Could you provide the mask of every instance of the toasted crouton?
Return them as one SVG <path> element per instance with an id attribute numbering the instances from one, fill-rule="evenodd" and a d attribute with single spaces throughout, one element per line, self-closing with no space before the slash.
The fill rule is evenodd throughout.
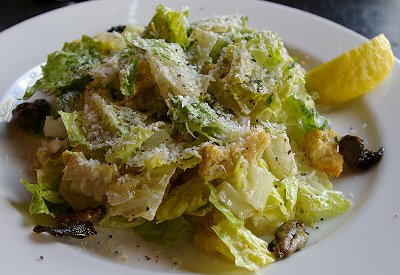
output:
<path id="1" fill-rule="evenodd" d="M 343 156 L 338 152 L 337 147 L 338 145 L 335 139 L 337 139 L 337 135 L 335 131 L 331 130 L 317 130 L 306 133 L 303 144 L 303 148 L 310 164 L 312 166 L 327 173 L 329 177 L 330 176 L 338 177 L 341 173 L 343 169 Z"/>

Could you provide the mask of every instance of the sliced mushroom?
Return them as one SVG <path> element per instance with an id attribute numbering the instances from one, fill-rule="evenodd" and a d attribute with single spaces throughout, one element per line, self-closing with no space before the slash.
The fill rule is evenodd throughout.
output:
<path id="1" fill-rule="evenodd" d="M 82 239 L 89 236 L 97 234 L 96 230 L 94 228 L 94 224 L 97 224 L 105 214 L 105 209 L 102 207 L 95 208 L 88 208 L 64 214 L 60 216 L 56 219 L 58 226 L 50 226 L 38 225 L 34 227 L 33 231 L 37 233 L 45 233 L 45 232 L 57 237 L 71 237 L 75 238 Z"/>
<path id="2" fill-rule="evenodd" d="M 308 239 L 308 233 L 305 231 L 304 224 L 301 220 L 292 220 L 284 223 L 276 230 L 275 234 L 275 238 L 268 246 L 268 250 L 273 253 L 278 259 L 282 259 L 286 258 L 291 255 L 295 252 L 300 250 L 305 247 L 305 245 Z"/>
<path id="3" fill-rule="evenodd" d="M 364 169 L 367 169 L 378 162 L 383 158 L 384 152 L 384 148 L 382 147 L 376 152 L 374 152 L 364 148 L 364 141 L 360 138 L 356 136 L 347 135 L 342 137 L 339 143 L 339 152 L 343 156 L 345 163 L 351 166 Z"/>
<path id="4" fill-rule="evenodd" d="M 97 233 L 94 228 L 93 223 L 89 221 L 83 221 L 85 222 L 80 222 L 72 224 L 73 225 L 63 226 L 58 227 L 38 225 L 34 227 L 33 231 L 37 233 L 42 233 L 46 232 L 54 236 L 59 237 L 71 237 L 75 238 L 82 239 L 91 235 L 93 235 L 97 234 Z"/>
<path id="5" fill-rule="evenodd" d="M 19 105 L 12 111 L 13 116 L 13 120 L 16 124 L 22 128 L 27 129 L 36 129 L 43 124 L 45 118 L 50 112 L 51 106 L 46 100 L 42 99 L 38 99 L 33 102 L 26 102 Z"/>

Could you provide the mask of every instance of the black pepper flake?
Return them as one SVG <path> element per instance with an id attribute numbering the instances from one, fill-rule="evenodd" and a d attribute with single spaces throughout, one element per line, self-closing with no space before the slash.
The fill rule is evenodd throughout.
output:
<path id="1" fill-rule="evenodd" d="M 118 254 L 119 254 L 119 251 L 117 250 L 113 253 Z"/>
<path id="2" fill-rule="evenodd" d="M 146 211 L 149 211 L 149 207 L 147 205 L 146 207 Z"/>
<path id="3" fill-rule="evenodd" d="M 111 235 L 109 235 L 110 240 L 113 236 Z"/>
<path id="4" fill-rule="evenodd" d="M 39 257 L 41 261 L 42 260 L 45 258 L 42 256 Z"/>
<path id="5" fill-rule="evenodd" d="M 320 221 L 323 221 L 324 219 L 325 218 L 320 218 Z"/>
<path id="6" fill-rule="evenodd" d="M 316 229 L 319 229 L 318 225 L 317 227 L 316 225 Z"/>
<path id="7" fill-rule="evenodd" d="M 147 261 L 151 259 L 148 255 L 145 255 L 145 257 Z"/>

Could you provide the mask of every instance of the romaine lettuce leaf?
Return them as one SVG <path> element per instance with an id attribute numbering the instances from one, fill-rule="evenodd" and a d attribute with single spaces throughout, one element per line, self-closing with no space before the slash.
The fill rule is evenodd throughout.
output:
<path id="1" fill-rule="evenodd" d="M 72 147 L 75 147 L 81 145 L 87 145 L 88 143 L 85 136 L 86 134 L 83 128 L 83 123 L 84 117 L 83 112 L 79 111 L 68 113 L 61 111 L 59 113 L 60 115 L 67 132 L 69 142 Z"/>
<path id="2" fill-rule="evenodd" d="M 82 152 L 75 152 L 65 151 L 62 156 L 63 162 L 65 165 L 63 177 L 59 188 L 59 192 L 66 201 L 75 209 L 81 209 L 89 207 L 94 207 L 102 205 L 105 197 L 105 194 L 110 184 L 115 181 L 115 179 L 118 175 L 115 165 L 111 165 L 105 164 L 93 159 L 87 159 Z"/>
<path id="3" fill-rule="evenodd" d="M 284 105 L 289 117 L 292 121 L 297 122 L 300 129 L 304 129 L 306 132 L 309 131 L 320 129 L 320 130 L 329 129 L 329 124 L 330 124 L 329 120 L 322 116 L 317 112 L 315 108 L 308 106 L 305 102 L 298 98 L 292 95 L 285 100 Z"/>
<path id="4" fill-rule="evenodd" d="M 295 159 L 290 145 L 288 136 L 287 136 L 286 132 L 274 133 L 270 130 L 270 140 L 269 144 L 264 151 L 263 158 L 266 162 L 269 169 L 273 174 L 276 177 L 280 179 L 296 175 L 298 171 Z"/>
<path id="5" fill-rule="evenodd" d="M 243 226 L 239 226 L 233 223 L 228 218 L 211 227 L 219 238 L 223 241 L 235 258 L 235 265 L 250 270 L 258 270 L 260 266 L 266 265 L 275 262 L 272 253 L 268 251 L 266 242 L 256 236 L 249 230 Z"/>
<path id="6" fill-rule="evenodd" d="M 215 110 L 206 103 L 199 100 L 198 98 L 186 96 L 173 96 L 167 99 L 167 103 L 174 125 L 183 133 L 191 133 L 194 137 L 196 133 L 212 141 L 220 143 L 224 143 L 237 139 L 245 130 L 245 128 L 237 123 L 231 120 L 223 114 Z"/>
<path id="7" fill-rule="evenodd" d="M 204 185 L 204 180 L 198 177 L 187 181 L 181 185 L 175 187 L 170 190 L 164 197 L 162 202 L 157 210 L 156 217 L 158 221 L 173 220 L 185 214 L 194 215 L 203 215 L 207 212 L 201 210 L 207 210 L 208 199 L 210 190 Z"/>
<path id="8" fill-rule="evenodd" d="M 176 43 L 180 45 L 184 49 L 188 47 L 190 43 L 187 32 L 189 25 L 187 18 L 189 16 L 189 12 L 188 8 L 183 8 L 175 11 L 162 5 L 158 5 L 156 9 L 156 13 L 155 14 L 146 28 L 142 36 L 146 38 L 164 39 L 167 43 Z"/>
<path id="9" fill-rule="evenodd" d="M 82 91 L 91 78 L 89 71 L 92 67 L 100 63 L 102 56 L 102 47 L 100 42 L 97 42 L 88 36 L 84 35 L 80 40 L 72 41 L 74 42 L 65 43 L 61 51 L 57 51 L 49 55 L 46 64 L 42 66 L 42 70 L 43 76 L 32 86 L 28 88 L 24 96 L 24 99 L 28 99 L 36 92 L 41 91 L 47 94 L 54 94 L 59 95 L 72 90 Z"/>
<path id="10" fill-rule="evenodd" d="M 126 51 L 122 51 L 118 61 L 120 65 L 119 72 L 119 76 L 120 90 L 123 95 L 127 96 L 131 96 L 135 95 L 136 91 L 136 83 L 138 71 L 138 67 L 139 61 L 135 56 L 133 51 L 129 49 Z"/>
<path id="11" fill-rule="evenodd" d="M 275 177 L 270 173 L 261 159 L 256 161 L 252 162 L 247 161 L 244 157 L 241 157 L 237 164 L 231 179 L 227 181 L 231 181 L 233 186 L 243 200 L 253 206 L 257 211 L 263 212 L 274 183 Z"/>
<path id="12" fill-rule="evenodd" d="M 46 214 L 54 218 L 58 214 L 65 212 L 68 206 L 65 202 L 60 196 L 58 192 L 53 190 L 41 190 L 41 185 L 37 183 L 30 183 L 22 179 L 21 181 L 27 189 L 32 195 L 32 197 L 29 208 L 30 215 L 37 214 Z"/>
<path id="13" fill-rule="evenodd" d="M 158 167 L 146 173 L 138 174 L 127 174 L 118 178 L 116 182 L 108 187 L 106 192 L 107 200 L 107 208 L 111 216 L 122 216 L 130 220 L 141 217 L 150 221 L 154 219 L 157 210 L 162 201 L 167 186 L 176 169 L 176 165 L 173 165 Z"/>
<path id="14" fill-rule="evenodd" d="M 195 68 L 188 65 L 185 57 L 185 53 L 179 45 L 172 43 L 168 43 L 163 40 L 149 39 L 143 39 L 138 36 L 136 38 L 128 35 L 126 37 L 130 44 L 145 51 L 145 57 L 150 65 L 151 71 L 155 78 L 160 93 L 164 99 L 168 98 L 169 94 L 176 95 L 189 95 L 197 97 L 202 93 L 206 92 L 209 82 L 207 77 L 198 73 Z"/>
<path id="15" fill-rule="evenodd" d="M 346 212 L 350 208 L 351 204 L 350 200 L 345 199 L 342 193 L 343 192 L 326 189 L 321 185 L 317 188 L 310 185 L 304 182 L 301 183 L 303 184 L 299 184 L 297 197 L 296 210 L 296 218 L 302 220 L 306 224 L 310 226 L 315 226 L 318 221 L 322 219 L 326 219 L 333 216 Z"/>
<path id="16" fill-rule="evenodd" d="M 218 200 L 217 191 L 211 184 L 207 184 L 211 192 L 209 199 L 212 204 L 226 217 L 217 224 L 211 227 L 220 240 L 227 246 L 235 261 L 235 265 L 251 270 L 257 270 L 259 266 L 268 264 L 273 262 L 274 260 L 272 253 L 268 251 L 266 242 L 256 236 L 249 230 L 244 227 L 244 222 L 238 218 L 223 204 Z M 226 253 L 225 248 L 219 252 L 222 253 Z"/>

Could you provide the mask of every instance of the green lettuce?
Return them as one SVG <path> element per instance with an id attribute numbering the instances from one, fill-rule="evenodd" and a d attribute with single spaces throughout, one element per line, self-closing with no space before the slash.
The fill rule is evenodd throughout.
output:
<path id="1" fill-rule="evenodd" d="M 157 210 L 163 199 L 165 191 L 170 180 L 176 169 L 176 165 L 166 166 L 158 167 L 142 174 L 127 174 L 118 178 L 114 184 L 109 185 L 106 193 L 107 201 L 107 208 L 111 216 L 122 216 L 130 220 L 141 217 L 150 221 L 154 219 Z"/>
<path id="2" fill-rule="evenodd" d="M 207 184 L 211 191 L 209 201 L 226 217 L 221 221 L 211 227 L 214 232 L 223 243 L 227 246 L 235 261 L 235 265 L 251 270 L 257 270 L 259 266 L 268 264 L 273 262 L 274 260 L 272 253 L 268 251 L 266 242 L 256 236 L 249 230 L 244 227 L 244 222 L 238 218 L 223 204 L 219 200 L 217 196 L 217 190 L 212 185 Z M 223 253 L 226 251 L 222 250 L 219 252 Z"/>
<path id="3" fill-rule="evenodd" d="M 87 159 L 82 152 L 75 152 L 65 151 L 62 156 L 63 162 L 65 166 L 63 171 L 63 175 L 59 189 L 59 192 L 66 201 L 75 209 L 81 209 L 89 207 L 94 207 L 102 205 L 104 200 L 105 194 L 109 186 L 115 179 L 118 175 L 115 165 L 111 165 L 105 164 L 93 159 Z"/>
<path id="4" fill-rule="evenodd" d="M 79 111 L 75 111 L 70 113 L 65 113 L 67 112 L 60 111 L 59 113 L 67 132 L 69 142 L 72 147 L 75 147 L 81 145 L 87 145 L 88 143 L 85 136 L 86 135 L 82 125 L 83 123 L 84 117 L 83 112 Z"/>
<path id="5" fill-rule="evenodd" d="M 268 199 L 270 193 L 272 189 L 275 178 L 268 170 L 262 160 L 251 162 L 247 161 L 242 155 L 235 168 L 234 173 L 232 176 L 232 185 L 238 193 L 243 200 L 253 206 L 257 211 L 263 212 Z"/>
<path id="6" fill-rule="evenodd" d="M 194 215 L 198 216 L 203 215 L 209 210 L 208 204 L 209 190 L 204 184 L 204 180 L 200 178 L 194 178 L 181 185 L 176 186 L 165 195 L 162 202 L 157 210 L 156 217 L 158 221 L 173 220 L 185 214 Z"/>
<path id="7" fill-rule="evenodd" d="M 119 76 L 119 84 L 121 93 L 126 96 L 132 96 L 136 94 L 136 83 L 138 71 L 138 67 L 139 61 L 135 56 L 133 50 L 129 49 L 130 50 L 122 51 L 118 61 L 120 65 Z"/>
<path id="8" fill-rule="evenodd" d="M 319 184 L 312 186 L 304 182 L 301 184 L 299 184 L 297 197 L 296 210 L 296 218 L 302 220 L 306 224 L 310 226 L 315 226 L 318 221 L 324 219 L 346 212 L 350 208 L 351 204 L 350 200 L 345 199 L 342 192 L 327 189 L 323 186 Z"/>
<path id="9" fill-rule="evenodd" d="M 209 82 L 207 77 L 197 72 L 193 67 L 188 65 L 186 60 L 184 51 L 179 45 L 165 42 L 164 40 L 150 39 L 143 39 L 138 36 L 136 37 L 125 35 L 130 44 L 145 51 L 145 59 L 149 62 L 152 74 L 154 75 L 160 93 L 164 99 L 168 98 L 169 94 L 176 95 L 190 95 L 198 97 L 202 93 L 206 92 Z"/>
<path id="10" fill-rule="evenodd" d="M 189 133 L 193 135 L 198 134 L 212 141 L 215 141 L 219 143 L 225 143 L 234 140 L 239 137 L 242 132 L 244 132 L 244 128 L 237 123 L 229 119 L 222 113 L 215 110 L 205 102 L 201 102 L 198 98 L 186 96 L 173 96 L 167 99 L 167 103 L 174 125 L 183 133 Z"/>
<path id="11" fill-rule="evenodd" d="M 263 154 L 263 158 L 266 162 L 269 169 L 273 174 L 276 177 L 280 179 L 296 175 L 298 171 L 295 159 L 289 141 L 289 139 L 285 131 L 280 132 L 266 131 L 270 133 L 271 138 L 269 144 Z"/>
<path id="12" fill-rule="evenodd" d="M 32 86 L 28 88 L 24 96 L 24 99 L 28 99 L 35 93 L 39 91 L 45 92 L 47 94 L 54 94 L 58 95 L 75 90 L 81 91 L 92 79 L 88 70 L 101 62 L 102 56 L 102 47 L 100 42 L 97 42 L 88 36 L 85 35 L 79 40 L 68 43 L 65 43 L 61 51 L 57 51 L 49 55 L 46 64 L 42 66 L 42 70 L 43 76 Z"/>
<path id="13" fill-rule="evenodd" d="M 297 122 L 300 129 L 304 129 L 306 131 L 318 130 L 318 129 L 322 130 L 329 129 L 329 124 L 330 124 L 329 120 L 322 116 L 317 112 L 315 108 L 308 106 L 305 102 L 298 98 L 294 96 L 290 96 L 284 103 L 285 108 L 287 111 L 289 118 L 291 118 L 293 122 Z"/>
<path id="14" fill-rule="evenodd" d="M 30 183 L 25 180 L 21 179 L 21 183 L 32 193 L 32 198 L 30 206 L 30 214 L 38 214 L 40 213 L 47 214 L 53 217 L 58 214 L 66 210 L 67 204 L 58 191 L 62 176 L 63 176 L 63 170 L 64 166 L 58 153 L 57 152 L 63 150 L 65 145 L 62 141 L 56 139 L 51 142 L 45 143 L 43 147 L 39 148 L 36 154 L 40 165 L 40 168 L 36 170 L 37 183 Z"/>
<path id="15" fill-rule="evenodd" d="M 29 210 L 30 214 L 46 214 L 51 216 L 52 217 L 56 217 L 51 209 L 51 205 L 50 202 L 45 200 L 44 197 L 52 199 L 54 194 L 53 192 L 50 193 L 45 191 L 41 191 L 40 189 L 40 185 L 36 183 L 30 183 L 24 180 L 24 179 L 20 179 L 21 182 L 32 195 L 32 198 L 30 203 Z"/>
<path id="16" fill-rule="evenodd" d="M 255 231 L 261 234 L 273 234 L 282 223 L 295 218 L 295 208 L 297 201 L 297 196 L 299 180 L 295 177 L 291 177 L 274 183 L 274 186 L 271 191 L 267 202 L 263 212 L 255 214 L 249 219 L 252 224 L 248 223 Z"/>
<path id="17" fill-rule="evenodd" d="M 156 7 L 156 12 L 150 22 L 147 26 L 143 35 L 141 35 L 145 38 L 162 39 L 169 43 L 176 43 L 180 45 L 184 49 L 188 47 L 190 43 L 187 32 L 189 25 L 187 18 L 189 16 L 189 12 L 188 8 L 182 8 L 179 10 L 175 11 L 162 5 Z"/>

